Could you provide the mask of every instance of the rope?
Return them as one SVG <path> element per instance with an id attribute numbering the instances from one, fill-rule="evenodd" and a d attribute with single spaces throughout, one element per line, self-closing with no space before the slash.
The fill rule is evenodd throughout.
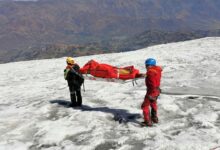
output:
<path id="1" fill-rule="evenodd" d="M 83 81 L 83 90 L 85 93 L 85 86 Z"/>

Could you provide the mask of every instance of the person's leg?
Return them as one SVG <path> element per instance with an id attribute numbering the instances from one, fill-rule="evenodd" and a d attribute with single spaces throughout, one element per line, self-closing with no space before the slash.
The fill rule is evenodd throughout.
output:
<path id="1" fill-rule="evenodd" d="M 150 109 L 149 111 L 150 102 L 148 98 L 147 97 L 146 95 L 145 98 L 145 99 L 142 105 L 141 106 L 141 107 L 143 111 L 144 121 L 147 126 L 152 126 L 152 124 L 150 116 Z"/>
<path id="2" fill-rule="evenodd" d="M 150 100 L 151 112 L 151 119 L 154 123 L 158 123 L 158 116 L 157 111 L 158 109 L 157 104 L 157 100 Z"/>
<path id="3" fill-rule="evenodd" d="M 73 107 L 77 105 L 76 102 L 76 95 L 73 87 L 71 85 L 69 88 L 70 92 L 71 104 L 72 108 Z"/>
<path id="4" fill-rule="evenodd" d="M 81 106 L 82 104 L 82 99 L 81 92 L 80 88 L 76 90 L 77 102 L 76 101 L 77 105 L 77 106 Z"/>

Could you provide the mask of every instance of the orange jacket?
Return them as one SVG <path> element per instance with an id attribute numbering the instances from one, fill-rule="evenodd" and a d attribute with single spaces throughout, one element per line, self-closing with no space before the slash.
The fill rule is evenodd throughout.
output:
<path id="1" fill-rule="evenodd" d="M 145 81 L 145 82 L 147 89 L 147 95 L 154 97 L 155 97 L 159 96 L 160 92 L 159 88 L 160 86 L 161 76 L 162 72 L 162 68 L 158 66 L 151 66 L 147 68 L 146 76 Z"/>

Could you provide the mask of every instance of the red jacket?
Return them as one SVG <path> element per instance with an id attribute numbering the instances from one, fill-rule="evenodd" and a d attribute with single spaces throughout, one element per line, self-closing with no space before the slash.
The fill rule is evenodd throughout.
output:
<path id="1" fill-rule="evenodd" d="M 158 66 L 151 66 L 147 68 L 146 76 L 145 81 L 145 83 L 147 87 L 147 95 L 154 97 L 155 97 L 159 96 L 160 92 L 160 90 L 159 90 L 161 78 L 162 68 Z"/>

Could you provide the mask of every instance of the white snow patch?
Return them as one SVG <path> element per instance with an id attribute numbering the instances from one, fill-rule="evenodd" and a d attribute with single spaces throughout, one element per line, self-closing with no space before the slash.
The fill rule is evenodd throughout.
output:
<path id="1" fill-rule="evenodd" d="M 163 92 L 158 100 L 159 114 L 159 124 L 155 125 L 151 128 L 142 128 L 136 123 L 142 121 L 142 112 L 140 107 L 144 98 L 146 91 L 144 80 L 138 80 L 138 85 L 134 86 L 130 83 L 122 84 L 117 83 L 86 81 L 85 84 L 86 92 L 82 92 L 83 98 L 83 108 L 78 108 L 74 109 L 67 107 L 70 101 L 68 88 L 66 82 L 63 78 L 63 70 L 65 67 L 65 58 L 38 60 L 20 62 L 4 64 L 0 64 L 1 71 L 0 78 L 0 150 L 9 150 L 13 149 L 20 150 L 35 149 L 56 150 L 90 150 L 94 149 L 98 150 L 109 149 L 126 150 L 131 149 L 182 150 L 195 149 L 206 150 L 220 146 L 220 92 L 220 64 L 220 38 L 204 38 L 197 40 L 159 45 L 131 52 L 97 55 L 88 56 L 75 58 L 76 62 L 81 66 L 91 59 L 117 66 L 122 66 L 133 65 L 143 73 L 145 73 L 144 60 L 149 57 L 154 57 L 163 68 L 163 74 L 161 87 Z M 118 115 L 124 122 L 120 123 L 115 119 Z"/>

